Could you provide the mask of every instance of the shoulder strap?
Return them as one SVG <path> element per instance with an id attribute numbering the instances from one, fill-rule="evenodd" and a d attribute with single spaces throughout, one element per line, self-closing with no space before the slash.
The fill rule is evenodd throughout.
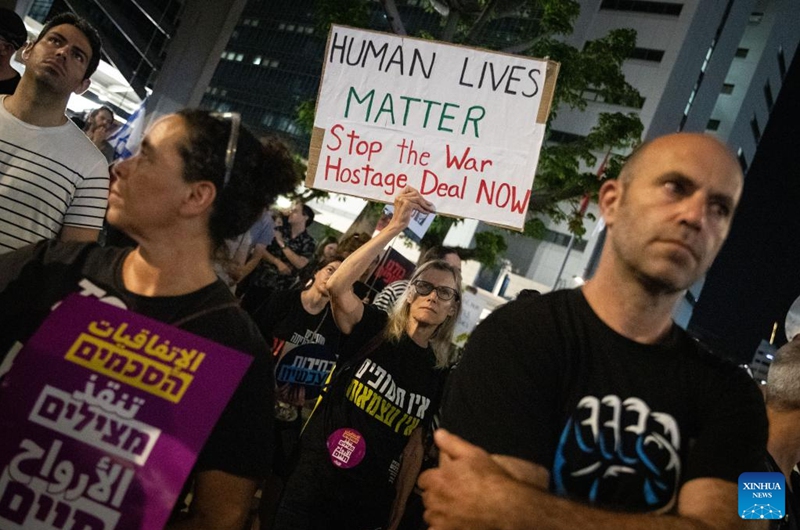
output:
<path id="1" fill-rule="evenodd" d="M 303 426 L 301 435 L 311 418 L 316 412 L 326 395 L 330 392 L 333 385 L 339 380 L 347 376 L 358 363 L 374 351 L 384 340 L 383 329 L 366 343 L 355 356 L 342 363 L 341 368 L 338 362 L 330 372 L 310 414 Z"/>

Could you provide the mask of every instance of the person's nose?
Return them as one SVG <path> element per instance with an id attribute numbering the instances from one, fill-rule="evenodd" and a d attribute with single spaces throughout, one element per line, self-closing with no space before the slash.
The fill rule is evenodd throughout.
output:
<path id="1" fill-rule="evenodd" d="M 110 173 L 113 181 L 118 178 L 127 176 L 128 168 L 132 162 L 130 158 L 122 160 L 118 160 L 113 163 L 110 169 Z"/>
<path id="2" fill-rule="evenodd" d="M 707 198 L 701 193 L 696 193 L 686 198 L 683 202 L 681 214 L 681 221 L 691 227 L 699 230 L 704 226 L 708 210 Z"/>
<path id="3" fill-rule="evenodd" d="M 55 54 L 57 58 L 65 60 L 68 55 L 69 51 L 69 46 L 68 44 L 64 44 L 56 49 Z"/>

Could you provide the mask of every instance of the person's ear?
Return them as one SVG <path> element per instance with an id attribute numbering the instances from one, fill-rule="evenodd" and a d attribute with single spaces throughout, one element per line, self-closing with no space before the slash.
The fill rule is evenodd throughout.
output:
<path id="1" fill-rule="evenodd" d="M 22 61 L 23 64 L 27 64 L 26 63 L 30 56 L 32 48 L 34 44 L 33 42 L 27 42 L 23 48 L 20 54 Z"/>
<path id="2" fill-rule="evenodd" d="M 77 95 L 81 95 L 88 90 L 89 87 L 92 81 L 88 78 L 83 80 L 79 86 L 75 89 L 72 91 Z"/>
<path id="3" fill-rule="evenodd" d="M 188 216 L 198 215 L 210 209 L 216 197 L 217 190 L 215 185 L 211 181 L 204 180 L 190 183 L 189 182 L 188 192 L 184 200 L 182 212 Z"/>
<path id="4" fill-rule="evenodd" d="M 603 183 L 598 193 L 598 205 L 602 216 L 607 226 L 612 225 L 624 190 L 624 184 L 616 178 Z"/>

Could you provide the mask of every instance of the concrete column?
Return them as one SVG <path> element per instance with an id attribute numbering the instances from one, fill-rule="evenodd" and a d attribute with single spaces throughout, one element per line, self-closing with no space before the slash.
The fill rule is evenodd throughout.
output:
<path id="1" fill-rule="evenodd" d="M 187 0 L 177 33 L 168 46 L 165 61 L 159 73 L 147 106 L 151 118 L 176 111 L 184 107 L 198 106 L 210 81 L 231 34 L 237 23 L 246 4 L 246 0 Z"/>

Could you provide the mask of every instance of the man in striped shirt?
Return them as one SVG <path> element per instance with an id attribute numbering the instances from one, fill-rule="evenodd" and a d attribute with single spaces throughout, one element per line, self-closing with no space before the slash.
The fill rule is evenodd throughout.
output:
<path id="1" fill-rule="evenodd" d="M 55 17 L 45 25 L 36 41 L 25 46 L 21 56 L 27 67 L 15 93 L 0 100 L 0 254 L 40 240 L 58 237 L 63 240 L 92 241 L 97 239 L 106 210 L 109 181 L 107 162 L 90 140 L 64 115 L 70 94 L 85 92 L 100 60 L 101 43 L 98 32 L 87 22 L 69 12 Z"/>

